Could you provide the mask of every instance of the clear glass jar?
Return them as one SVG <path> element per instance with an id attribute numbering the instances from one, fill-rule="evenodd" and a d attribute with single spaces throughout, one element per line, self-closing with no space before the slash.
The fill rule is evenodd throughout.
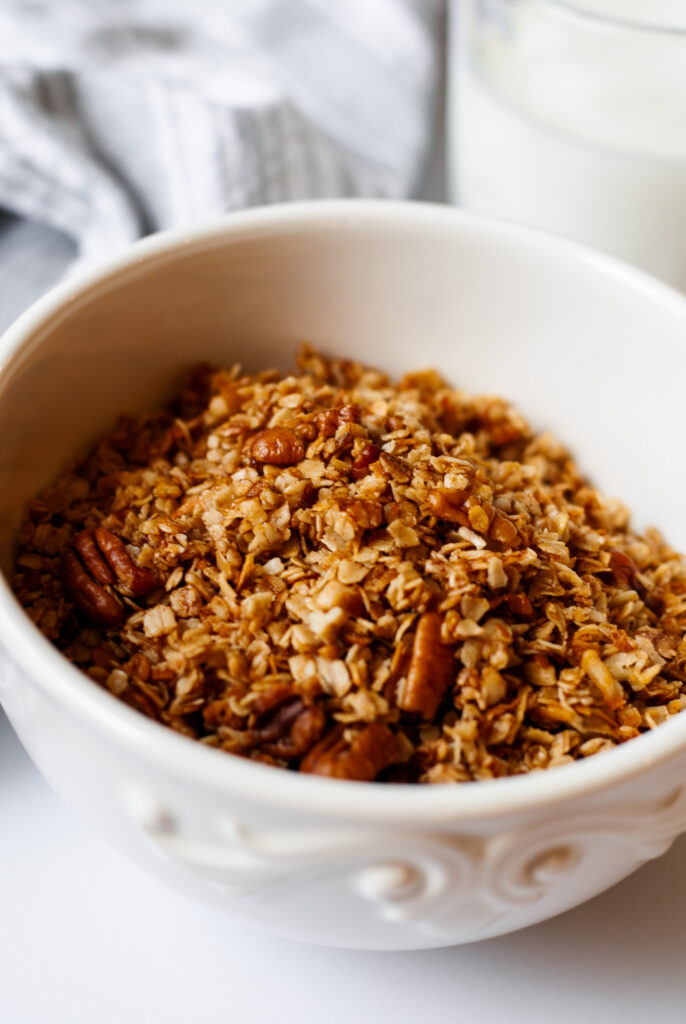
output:
<path id="1" fill-rule="evenodd" d="M 682 0 L 453 0 L 450 117 L 448 150 L 451 199 L 471 210 L 544 228 L 610 252 L 686 290 L 686 2 Z"/>

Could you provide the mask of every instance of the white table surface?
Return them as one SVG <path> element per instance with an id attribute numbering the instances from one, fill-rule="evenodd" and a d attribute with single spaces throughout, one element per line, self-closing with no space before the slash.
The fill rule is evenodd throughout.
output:
<path id="1" fill-rule="evenodd" d="M 428 1021 L 492 1024 L 674 1024 L 686 1021 L 686 835 L 666 854 L 618 886 L 580 908 L 524 932 L 465 947 L 414 953 L 359 953 L 308 947 L 266 936 L 183 900 L 134 868 L 85 827 L 52 792 L 31 763 L 0 710 L 0 1024 L 239 1024 L 424 1024 Z M 0 221 L 0 329 L 55 278 L 74 253 L 65 239 L 36 225 Z M 422 194 L 431 199 L 443 195 L 440 137 Z"/>
<path id="2" fill-rule="evenodd" d="M 229 1021 L 242 1024 L 419 1024 L 429 1021 L 511 1024 L 596 1024 L 676 1024 L 686 1018 L 686 838 L 623 883 L 580 908 L 523 932 L 469 946 L 414 953 L 362 953 L 314 948 L 266 936 L 185 901 L 133 867 L 81 824 L 50 790 L 19 745 L 6 720 L 0 716 L 0 1021 L 4 1024 L 193 1024 Z"/>

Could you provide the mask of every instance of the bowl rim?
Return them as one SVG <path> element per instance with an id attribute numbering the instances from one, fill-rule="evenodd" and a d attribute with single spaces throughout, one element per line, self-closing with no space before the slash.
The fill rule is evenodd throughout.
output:
<path id="1" fill-rule="evenodd" d="M 659 727 L 599 756 L 548 770 L 494 780 L 430 786 L 365 783 L 303 775 L 224 754 L 146 718 L 94 684 L 70 663 L 35 627 L 15 597 L 4 573 L 0 573 L 0 653 L 0 670 L 5 656 L 38 685 L 46 696 L 111 741 L 124 744 L 135 757 L 170 773 L 175 778 L 264 806 L 277 804 L 283 810 L 396 825 L 464 822 L 544 808 L 628 781 L 647 769 L 660 765 L 686 748 L 686 714 L 680 714 Z M 227 214 L 207 224 L 155 233 L 98 266 L 56 285 L 30 307 L 0 336 L 0 376 L 9 361 L 62 309 L 143 265 L 174 257 L 192 247 L 203 248 L 267 236 L 275 232 L 402 227 L 406 229 L 432 227 L 468 236 L 489 236 L 516 245 L 543 261 L 591 266 L 598 277 L 618 279 L 627 290 L 643 292 L 658 305 L 670 308 L 686 322 L 686 297 L 643 272 L 585 246 L 532 229 L 470 214 L 454 207 L 423 202 L 358 199 L 336 199 L 277 204 Z"/>

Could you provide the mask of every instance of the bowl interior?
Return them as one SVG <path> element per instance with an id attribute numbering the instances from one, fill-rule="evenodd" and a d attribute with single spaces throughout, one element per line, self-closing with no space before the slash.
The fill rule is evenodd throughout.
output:
<path id="1" fill-rule="evenodd" d="M 247 369 L 291 364 L 295 346 L 305 338 L 325 350 L 373 363 L 396 375 L 415 367 L 437 366 L 451 382 L 468 390 L 503 394 L 516 402 L 535 427 L 552 431 L 567 444 L 586 473 L 605 493 L 621 497 L 634 511 L 636 525 L 657 524 L 677 548 L 686 549 L 686 475 L 681 470 L 681 382 L 686 365 L 686 301 L 665 287 L 606 258 L 532 232 L 472 218 L 452 209 L 419 205 L 338 201 L 250 211 L 188 235 L 170 234 L 142 242 L 106 270 L 58 288 L 25 314 L 0 340 L 0 563 L 9 571 L 22 505 L 123 413 L 149 409 L 172 393 L 188 365 L 203 359 L 225 364 L 240 360 Z M 214 752 L 164 730 L 94 687 L 37 634 L 0 581 L 0 635 L 32 678 L 86 716 L 88 723 L 127 740 L 173 772 L 258 799 L 397 821 L 489 814 L 552 802 L 632 775 L 681 751 L 686 735 L 685 715 L 603 757 L 558 770 L 470 787 L 380 787 L 293 776 L 236 759 L 214 759 Z"/>
<path id="2" fill-rule="evenodd" d="M 453 383 L 468 390 L 501 394 L 513 399 L 536 427 L 549 429 L 570 448 L 583 468 L 605 493 L 621 497 L 634 511 L 638 525 L 657 524 L 677 547 L 686 548 L 686 475 L 682 470 L 682 382 L 686 364 L 686 303 L 648 279 L 577 248 L 538 235 L 470 218 L 455 211 L 422 206 L 332 203 L 231 216 L 221 225 L 182 240 L 154 239 L 120 262 L 118 269 L 81 287 L 66 285 L 23 318 L 5 337 L 4 366 L 0 379 L 0 559 L 7 570 L 20 509 L 29 496 L 56 476 L 66 462 L 112 425 L 118 414 L 152 407 L 172 392 L 184 368 L 196 361 L 241 362 L 249 369 L 290 364 L 297 344 L 305 338 L 325 350 L 373 363 L 396 375 L 414 367 L 436 366 Z"/>

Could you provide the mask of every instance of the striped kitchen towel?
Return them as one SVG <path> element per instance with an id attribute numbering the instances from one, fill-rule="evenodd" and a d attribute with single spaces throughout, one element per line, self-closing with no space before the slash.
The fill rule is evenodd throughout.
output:
<path id="1" fill-rule="evenodd" d="M 150 230 L 187 225 L 236 208 L 282 200 L 341 195 L 400 197 L 412 194 L 423 170 L 438 76 L 437 41 L 441 23 L 441 0 L 4 0 L 0 6 L 0 207 L 57 229 L 73 237 L 81 262 L 100 259 Z"/>

